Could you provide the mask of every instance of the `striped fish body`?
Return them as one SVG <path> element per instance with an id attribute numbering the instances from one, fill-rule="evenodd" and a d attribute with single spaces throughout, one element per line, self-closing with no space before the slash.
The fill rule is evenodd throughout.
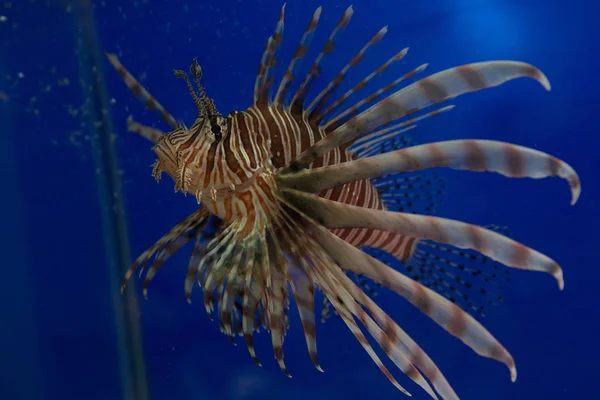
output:
<path id="1" fill-rule="evenodd" d="M 250 116 L 246 120 L 252 121 L 251 125 L 245 125 L 248 130 L 245 134 L 252 135 L 254 131 L 266 135 L 269 139 L 264 142 L 270 143 L 270 149 L 271 160 L 276 170 L 280 170 L 288 165 L 301 154 L 326 137 L 328 132 L 314 120 L 310 120 L 302 112 L 288 108 L 272 105 L 267 106 L 255 105 L 242 114 Z M 374 246 L 386 251 L 403 261 L 409 258 L 415 241 L 395 233 L 358 228 L 333 229 L 332 232 L 354 246 Z M 370 179 L 354 181 L 318 192 L 318 196 L 346 204 L 372 209 L 383 210 L 385 207 L 377 190 Z M 310 164 L 308 168 L 320 168 L 355 160 L 356 156 L 349 151 L 345 145 L 333 149 L 323 156 Z"/>
<path id="2" fill-rule="evenodd" d="M 189 129 L 176 121 L 135 79 L 111 53 L 107 56 L 133 94 L 173 129 L 168 134 L 128 119 L 128 128 L 153 142 L 158 159 L 152 173 L 157 180 L 164 171 L 175 181 L 175 189 L 194 196 L 202 206 L 173 227 L 131 265 L 123 281 L 122 290 L 137 268 L 143 268 L 155 256 L 145 275 L 143 292 L 146 297 L 149 283 L 166 260 L 186 244 L 196 240 L 183 288 L 189 302 L 195 282 L 202 288 L 207 314 L 217 312 L 221 329 L 233 341 L 234 334 L 242 335 L 253 359 L 257 362 L 252 336 L 262 325 L 270 332 L 274 355 L 282 371 L 289 376 L 283 358 L 283 342 L 288 327 L 287 308 L 293 295 L 300 316 L 309 355 L 318 369 L 314 304 L 315 287 L 319 289 L 380 370 L 397 389 L 408 394 L 375 353 L 359 324 L 364 328 L 398 369 L 435 399 L 459 399 L 441 371 L 413 339 L 349 278 L 349 274 L 364 276 L 397 293 L 477 353 L 506 364 L 514 382 L 517 370 L 512 355 L 472 316 L 444 296 L 438 273 L 451 277 L 450 291 L 461 278 L 444 270 L 446 266 L 469 274 L 476 272 L 450 261 L 436 272 L 431 258 L 415 244 L 422 241 L 433 250 L 462 255 L 464 248 L 512 268 L 550 273 L 563 289 L 563 271 L 554 260 L 491 229 L 448 219 L 390 210 L 376 179 L 438 167 L 477 171 L 493 171 L 508 177 L 561 177 L 569 183 L 573 205 L 581 193 L 579 177 L 570 165 L 546 153 L 507 143 L 485 140 L 456 140 L 402 148 L 388 146 L 418 121 L 451 109 L 451 105 L 418 115 L 421 110 L 463 94 L 489 88 L 520 77 L 533 78 L 549 91 L 550 85 L 543 72 L 529 64 L 513 61 L 489 61 L 447 69 L 417 81 L 381 99 L 384 94 L 425 69 L 425 63 L 344 110 L 346 100 L 407 53 L 405 48 L 336 100 L 329 102 L 350 68 L 358 64 L 370 46 L 380 41 L 388 28 L 382 28 L 307 106 L 305 99 L 320 70 L 319 61 L 334 50 L 336 35 L 348 24 L 354 11 L 348 7 L 289 103 L 284 102 L 321 14 L 320 7 L 313 15 L 274 97 L 270 97 L 273 80 L 271 74 L 283 36 L 284 7 L 263 55 L 255 85 L 253 106 L 223 118 L 199 83 L 203 73 L 195 59 L 190 68 L 196 89 L 184 71 L 175 71 L 176 76 L 185 80 L 199 116 Z M 421 284 L 361 250 L 362 245 L 384 250 L 403 261 L 416 256 L 423 271 L 437 278 L 433 286 Z"/>
<path id="3" fill-rule="evenodd" d="M 153 148 L 158 157 L 155 174 L 165 171 L 176 183 L 176 189 L 195 196 L 212 213 L 227 222 L 245 216 L 248 221 L 257 217 L 256 207 L 261 208 L 261 217 L 268 218 L 269 213 L 263 210 L 272 210 L 275 197 L 276 186 L 270 176 L 288 165 L 303 152 L 324 138 L 327 134 L 323 128 L 309 121 L 302 115 L 278 105 L 252 106 L 244 112 L 235 112 L 224 118 L 219 118 L 220 134 L 216 135 L 210 131 L 211 127 L 204 118 L 198 118 L 189 129 L 183 127 L 166 134 Z M 374 246 L 386 251 L 403 261 L 410 257 L 415 240 L 393 233 L 363 229 L 334 229 L 334 233 L 355 246 Z M 346 204 L 380 210 L 385 208 L 376 189 L 370 180 L 360 180 L 322 191 L 319 196 Z M 345 148 L 335 148 L 323 157 L 312 163 L 309 168 L 318 168 L 343 163 L 357 158 Z"/>

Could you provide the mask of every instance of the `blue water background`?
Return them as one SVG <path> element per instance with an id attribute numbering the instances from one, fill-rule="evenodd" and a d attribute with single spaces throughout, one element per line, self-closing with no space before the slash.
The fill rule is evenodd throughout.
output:
<path id="1" fill-rule="evenodd" d="M 600 83 L 598 1 L 469 0 L 457 1 L 355 0 L 353 21 L 340 38 L 334 56 L 325 59 L 318 90 L 384 25 L 390 25 L 388 34 L 352 73 L 339 94 L 405 46 L 411 47 L 408 56 L 369 88 L 377 88 L 426 61 L 431 73 L 460 64 L 493 59 L 514 59 L 533 63 L 545 72 L 553 85 L 549 94 L 533 81 L 520 79 L 497 88 L 457 98 L 453 112 L 420 123 L 414 135 L 424 142 L 462 138 L 496 139 L 533 147 L 568 161 L 579 173 L 584 188 L 579 204 L 570 207 L 567 183 L 558 179 L 510 179 L 490 173 L 447 171 L 448 193 L 438 214 L 478 224 L 498 223 L 508 225 L 514 238 L 556 259 L 565 270 L 566 288 L 561 293 L 550 275 L 515 271 L 503 304 L 484 319 L 485 326 L 510 350 L 516 360 L 520 378 L 513 384 L 504 365 L 478 356 L 394 294 L 385 292 L 377 299 L 383 307 L 427 351 L 463 399 L 576 399 L 597 397 L 600 320 L 597 298 L 600 275 L 598 264 L 598 122 Z M 0 91 L 7 95 L 0 103 L 0 161 L 2 168 L 2 277 L 0 281 L 0 399 L 119 399 L 121 395 L 115 328 L 101 224 L 94 166 L 84 117 L 73 112 L 83 105 L 74 41 L 78 36 L 68 2 L 14 0 L 0 5 L 0 43 Z M 295 310 L 291 312 L 292 327 L 284 346 L 287 365 L 294 378 L 285 378 L 274 362 L 268 334 L 257 335 L 256 347 L 264 368 L 255 367 L 241 339 L 234 348 L 205 315 L 198 288 L 190 306 L 183 297 L 183 284 L 190 248 L 171 258 L 151 284 L 149 301 L 140 301 L 140 315 L 151 399 L 318 399 L 401 398 L 339 320 L 318 326 L 319 357 L 326 374 L 316 372 L 309 360 Z M 121 60 L 176 117 L 191 125 L 196 111 L 182 82 L 172 77 L 173 68 L 186 69 L 195 56 L 203 67 L 205 88 L 223 114 L 250 106 L 255 76 L 267 36 L 273 33 L 281 1 L 95 1 L 97 27 L 102 50 L 119 53 Z M 106 61 L 102 66 L 106 81 L 120 167 L 132 255 L 138 255 L 196 207 L 194 198 L 173 194 L 173 185 L 166 178 L 157 185 L 150 175 L 154 156 L 147 141 L 125 131 L 125 118 L 132 113 L 138 121 L 165 129 L 156 116 L 135 101 Z M 282 61 L 276 76 L 280 78 L 314 9 L 325 2 L 322 18 L 304 72 L 350 2 L 339 1 L 290 0 L 287 6 Z M 420 400 L 428 397 L 397 370 L 400 381 Z M 66 76 L 69 85 L 56 84 Z"/>

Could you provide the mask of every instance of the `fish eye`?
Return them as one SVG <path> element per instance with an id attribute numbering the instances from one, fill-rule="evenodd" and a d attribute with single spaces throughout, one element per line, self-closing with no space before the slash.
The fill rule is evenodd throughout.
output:
<path id="1" fill-rule="evenodd" d="M 220 136 L 221 132 L 221 127 L 217 124 L 215 124 L 211 126 L 211 132 L 217 136 Z"/>

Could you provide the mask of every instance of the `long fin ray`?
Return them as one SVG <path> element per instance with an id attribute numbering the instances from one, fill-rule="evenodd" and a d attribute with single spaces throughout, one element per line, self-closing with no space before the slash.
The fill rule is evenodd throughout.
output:
<path id="1" fill-rule="evenodd" d="M 319 124 L 317 116 L 330 98 L 343 82 L 349 70 L 360 63 L 368 49 L 373 45 L 381 41 L 387 32 L 387 26 L 383 28 L 374 36 L 371 39 L 342 69 L 334 78 L 313 100 L 305 109 L 304 113 L 308 115 L 308 120 Z"/>
<path id="2" fill-rule="evenodd" d="M 442 296 L 414 281 L 395 270 L 389 267 L 342 240 L 324 228 L 318 228 L 313 231 L 316 240 L 326 249 L 328 253 L 343 269 L 367 276 L 372 279 L 381 283 L 409 301 L 451 334 L 460 339 L 477 353 L 483 356 L 495 359 L 503 363 L 509 368 L 512 382 L 516 380 L 517 374 L 514 360 L 510 354 L 478 321 Z M 304 211 L 308 210 L 304 204 L 300 204 L 287 196 L 300 210 Z"/>
<path id="3" fill-rule="evenodd" d="M 488 229 L 462 222 L 443 218 L 361 208 L 321 198 L 314 195 L 285 189 L 285 197 L 310 216 L 321 221 L 327 227 L 331 229 L 340 228 L 362 228 L 375 229 L 398 233 L 410 237 L 427 239 L 461 248 L 466 248 L 475 250 L 510 267 L 526 270 L 539 271 L 549 273 L 556 279 L 560 289 L 564 288 L 563 273 L 559 265 L 552 259 L 522 244 Z"/>
<path id="4" fill-rule="evenodd" d="M 377 76 L 383 74 L 389 67 L 392 63 L 402 60 L 408 52 L 408 48 L 405 48 L 399 52 L 388 60 L 374 71 L 333 102 L 324 110 L 319 113 L 314 119 L 320 123 L 328 114 L 333 115 L 348 99 L 349 97 L 365 88 L 370 81 Z"/>
<path id="5" fill-rule="evenodd" d="M 322 128 L 329 134 L 345 124 L 360 113 L 363 106 L 368 106 L 374 103 L 385 93 L 387 93 L 395 89 L 407 80 L 424 71 L 428 66 L 427 62 L 408 72 L 366 97 L 346 109 L 338 114 L 330 112 L 329 118 L 325 118 L 326 122 L 321 123 Z M 379 126 L 372 129 L 371 131 L 379 128 Z M 364 132 L 361 134 L 366 134 L 370 132 Z"/>
<path id="6" fill-rule="evenodd" d="M 405 272 L 407 276 L 440 294 L 474 316 L 483 318 L 491 307 L 503 301 L 503 291 L 510 281 L 510 269 L 498 262 L 473 250 L 461 249 L 456 247 L 427 240 L 407 238 L 413 243 L 407 257 L 407 252 L 402 246 L 399 252 L 389 251 L 375 247 L 362 247 L 363 251 L 387 265 L 394 268 Z M 367 278 L 360 276 L 358 280 L 359 284 L 368 289 L 370 294 L 376 296 L 379 284 Z M 507 228 L 496 225 L 487 225 L 486 228 L 508 236 Z"/>
<path id="7" fill-rule="evenodd" d="M 548 154 L 529 148 L 507 143 L 489 140 L 453 140 L 426 144 L 354 161 L 278 176 L 279 183 L 287 187 L 315 193 L 349 182 L 378 177 L 397 172 L 416 171 L 436 167 L 445 167 L 463 170 L 496 172 L 508 177 L 527 177 L 536 179 L 557 176 L 566 180 L 570 186 L 572 206 L 576 203 L 581 191 L 581 185 L 578 175 L 570 165 Z"/>
<path id="8" fill-rule="evenodd" d="M 508 81 L 521 77 L 529 77 L 535 79 L 546 89 L 550 91 L 550 84 L 545 75 L 537 68 L 529 64 L 513 61 L 491 61 L 460 66 L 447 69 L 420 80 L 400 90 L 377 103 L 361 113 L 330 133 L 323 139 L 303 152 L 285 169 L 284 173 L 304 169 L 316 159 L 326 154 L 331 150 L 347 143 L 362 135 L 390 122 L 414 113 L 433 104 L 438 104 L 445 100 L 456 97 L 462 94 L 496 86 Z"/>
<path id="9" fill-rule="evenodd" d="M 283 78 L 276 93 L 273 103 L 276 106 L 284 103 L 286 95 L 291 85 L 295 79 L 297 71 L 308 51 L 309 46 L 321 15 L 322 8 L 318 7 L 314 13 L 307 27 L 306 28 L 302 38 L 297 47 L 293 57 Z"/>
<path id="10" fill-rule="evenodd" d="M 179 124 L 173 116 L 150 94 L 120 62 L 116 55 L 111 53 L 104 53 L 112 65 L 117 71 L 127 86 L 136 98 L 141 102 L 149 109 L 156 112 L 164 122 L 174 129 L 178 128 Z"/>
<path id="11" fill-rule="evenodd" d="M 367 330 L 383 349 L 382 341 L 388 338 L 382 330 L 376 325 L 370 316 L 359 307 L 354 298 L 342 287 L 340 287 L 340 282 L 327 279 L 327 273 L 319 273 L 327 280 L 321 284 L 327 298 L 338 312 L 344 322 L 367 353 L 380 370 L 393 385 L 399 390 L 408 396 L 412 395 L 399 384 L 395 378 L 383 363 L 367 340 L 353 317 L 356 316 L 367 329 Z M 429 390 L 433 398 L 436 398 L 428 384 L 417 371 L 412 367 L 417 374 L 410 376 L 424 387 Z M 395 357 L 392 354 L 390 357 L 399 368 L 407 364 L 400 362 L 401 356 Z M 390 348 L 386 353 L 392 352 Z"/>
<path id="12" fill-rule="evenodd" d="M 283 39 L 284 20 L 285 8 L 286 4 L 284 4 L 281 9 L 278 21 L 273 35 L 268 40 L 266 45 L 258 72 L 256 77 L 254 93 L 254 104 L 266 105 L 268 101 L 268 96 L 272 81 L 269 74 L 272 68 L 274 68 L 277 64 L 277 52 Z"/>
<path id="13" fill-rule="evenodd" d="M 145 138 L 155 144 L 159 141 L 159 139 L 166 134 L 162 131 L 152 127 L 143 125 L 135 121 L 131 115 L 127 119 L 127 127 L 128 131 L 134 132 Z"/>
<path id="14" fill-rule="evenodd" d="M 334 50 L 336 45 L 335 38 L 348 24 L 353 14 L 353 9 L 351 5 L 346 10 L 326 42 L 316 60 L 315 60 L 300 86 L 294 95 L 288 108 L 293 113 L 297 115 L 302 115 L 304 111 L 304 101 L 311 87 L 320 74 L 320 70 L 319 63 L 326 54 L 330 54 Z"/>
<path id="15" fill-rule="evenodd" d="M 124 277 L 121 287 L 121 292 L 123 291 L 127 283 L 135 270 L 141 266 L 142 268 L 141 274 L 145 265 L 155 253 L 170 243 L 174 241 L 193 226 L 201 223 L 208 215 L 208 211 L 204 208 L 200 208 L 191 214 L 172 228 L 169 232 L 159 239 L 156 243 L 141 254 L 129 268 Z"/>

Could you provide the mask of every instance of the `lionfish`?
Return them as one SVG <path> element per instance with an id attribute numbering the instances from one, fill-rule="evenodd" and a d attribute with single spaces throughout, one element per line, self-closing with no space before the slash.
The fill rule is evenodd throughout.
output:
<path id="1" fill-rule="evenodd" d="M 517 145 L 491 140 L 451 140 L 413 146 L 402 141 L 405 132 L 415 127 L 416 122 L 452 109 L 450 105 L 424 113 L 420 111 L 462 94 L 496 86 L 519 77 L 530 77 L 550 91 L 549 79 L 537 67 L 518 61 L 487 61 L 450 68 L 398 88 L 401 84 L 425 70 L 425 63 L 348 107 L 347 100 L 393 64 L 406 56 L 408 49 L 403 49 L 339 97 L 333 98 L 349 70 L 360 63 L 368 49 L 383 38 L 388 27 L 379 30 L 310 103 L 306 98 L 321 72 L 320 62 L 334 51 L 337 37 L 353 16 L 352 6 L 346 10 L 294 94 L 290 91 L 321 15 L 321 8 L 316 9 L 276 90 L 272 74 L 284 33 L 284 4 L 273 35 L 268 39 L 255 82 L 253 103 L 247 110 L 222 116 L 201 85 L 202 69 L 194 58 L 189 73 L 175 69 L 174 74 L 185 82 L 199 114 L 190 128 L 175 119 L 121 64 L 114 54 L 106 55 L 133 94 L 173 129 L 167 133 L 128 118 L 128 128 L 152 142 L 157 158 L 152 174 L 158 181 L 164 171 L 175 183 L 175 190 L 195 196 L 199 208 L 172 228 L 132 264 L 124 278 L 122 289 L 138 267 L 141 273 L 154 254 L 155 258 L 144 279 L 143 293 L 146 298 L 149 283 L 166 259 L 190 241 L 196 241 L 183 288 L 189 302 L 195 280 L 203 290 L 204 304 L 210 318 L 216 308 L 221 329 L 233 342 L 235 334 L 243 337 L 252 358 L 260 366 L 253 345 L 253 333 L 263 327 L 270 332 L 275 360 L 288 377 L 282 347 L 289 324 L 287 314 L 292 294 L 298 310 L 310 359 L 321 372 L 317 356 L 315 314 L 315 288 L 319 290 L 382 372 L 396 388 L 409 395 L 379 358 L 361 329 L 361 324 L 396 367 L 434 398 L 455 399 L 459 398 L 437 366 L 412 338 L 382 310 L 351 276 L 361 276 L 397 293 L 478 354 L 505 363 L 514 382 L 517 375 L 514 358 L 471 313 L 464 310 L 441 289 L 452 285 L 426 285 L 385 264 L 377 254 L 384 253 L 409 265 L 416 258 L 423 272 L 445 274 L 461 283 L 461 278 L 450 270 L 465 270 L 464 265 L 444 259 L 444 253 L 464 254 L 464 250 L 509 267 L 551 273 L 563 290 L 563 273 L 556 261 L 492 229 L 403 209 L 423 180 L 423 175 L 405 175 L 436 167 L 475 171 L 492 171 L 508 177 L 540 178 L 557 176 L 567 180 L 574 205 L 581 193 L 580 180 L 570 165 L 546 153 Z M 428 257 L 422 246 L 439 249 L 442 255 Z M 364 249 L 377 249 L 376 255 Z"/>

